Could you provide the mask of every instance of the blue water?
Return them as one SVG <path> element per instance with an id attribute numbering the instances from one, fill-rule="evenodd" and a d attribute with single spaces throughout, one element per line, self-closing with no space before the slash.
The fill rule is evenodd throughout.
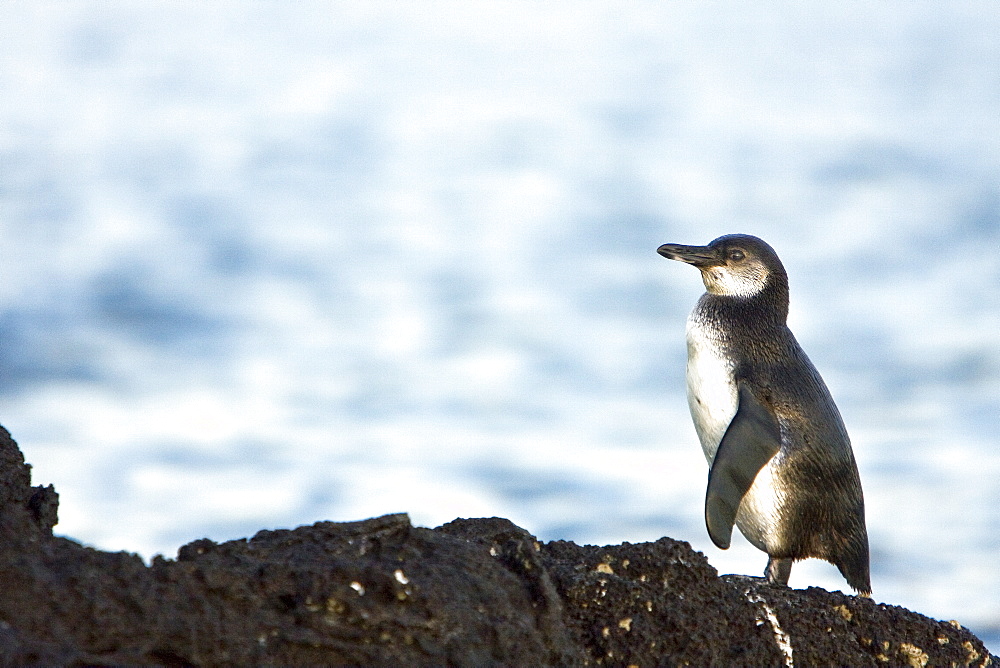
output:
<path id="1" fill-rule="evenodd" d="M 59 532 L 104 549 L 167 554 L 195 538 L 228 539 L 271 528 L 405 511 L 429 527 L 460 517 L 504 515 L 544 539 L 605 543 L 673 537 L 689 541 L 724 572 L 760 573 L 765 557 L 742 542 L 725 553 L 711 546 L 700 519 L 706 471 L 683 398 L 684 319 L 702 290 L 695 271 L 654 254 L 663 242 L 702 243 L 731 231 L 758 234 L 778 249 L 792 280 L 791 327 L 830 385 L 851 432 L 865 488 L 876 599 L 964 623 L 1000 650 L 1000 453 L 1000 311 L 996 294 L 1000 281 L 1000 11 L 993 2 L 824 5 L 817 3 L 463 3 L 22 3 L 0 7 L 0 329 L 0 420 L 17 438 L 39 484 L 54 483 L 61 496 Z M 808 561 L 794 568 L 792 586 L 845 587 L 833 567 Z"/>

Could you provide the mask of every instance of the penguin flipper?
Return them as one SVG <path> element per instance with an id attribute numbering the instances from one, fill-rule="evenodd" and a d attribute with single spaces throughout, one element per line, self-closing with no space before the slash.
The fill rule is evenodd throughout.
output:
<path id="1" fill-rule="evenodd" d="M 759 401 L 746 383 L 739 382 L 739 401 L 737 411 L 721 440 L 710 470 L 705 506 L 706 525 L 711 539 L 721 550 L 730 547 L 732 531 L 740 502 L 752 485 L 758 473 L 780 449 L 780 429 L 774 414 Z"/>

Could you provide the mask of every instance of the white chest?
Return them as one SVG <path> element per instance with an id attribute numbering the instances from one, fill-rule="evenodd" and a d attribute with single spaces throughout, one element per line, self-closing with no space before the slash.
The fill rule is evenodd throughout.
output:
<path id="1" fill-rule="evenodd" d="M 718 334 L 713 328 L 703 322 L 693 313 L 687 324 L 687 341 L 688 357 L 686 371 L 687 393 L 690 412 L 706 458 L 711 465 L 720 441 L 736 412 L 738 405 L 738 391 L 734 379 L 734 366 L 726 356 Z"/>

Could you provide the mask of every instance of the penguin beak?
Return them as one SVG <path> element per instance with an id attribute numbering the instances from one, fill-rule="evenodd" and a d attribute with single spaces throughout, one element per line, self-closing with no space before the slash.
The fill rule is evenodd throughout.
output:
<path id="1" fill-rule="evenodd" d="M 669 259 L 678 260 L 695 266 L 699 268 L 711 266 L 720 264 L 719 259 L 713 250 L 707 246 L 691 246 L 676 244 L 663 244 L 658 248 L 657 252 L 662 256 Z"/>

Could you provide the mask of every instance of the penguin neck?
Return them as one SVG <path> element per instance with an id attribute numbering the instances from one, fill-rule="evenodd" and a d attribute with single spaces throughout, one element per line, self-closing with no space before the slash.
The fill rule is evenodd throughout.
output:
<path id="1" fill-rule="evenodd" d="M 748 296 L 719 295 L 707 292 L 699 300 L 698 311 L 712 319 L 744 330 L 763 331 L 786 326 L 789 306 L 789 299 L 787 279 L 783 274 L 772 274 L 764 288 L 755 294 Z"/>

